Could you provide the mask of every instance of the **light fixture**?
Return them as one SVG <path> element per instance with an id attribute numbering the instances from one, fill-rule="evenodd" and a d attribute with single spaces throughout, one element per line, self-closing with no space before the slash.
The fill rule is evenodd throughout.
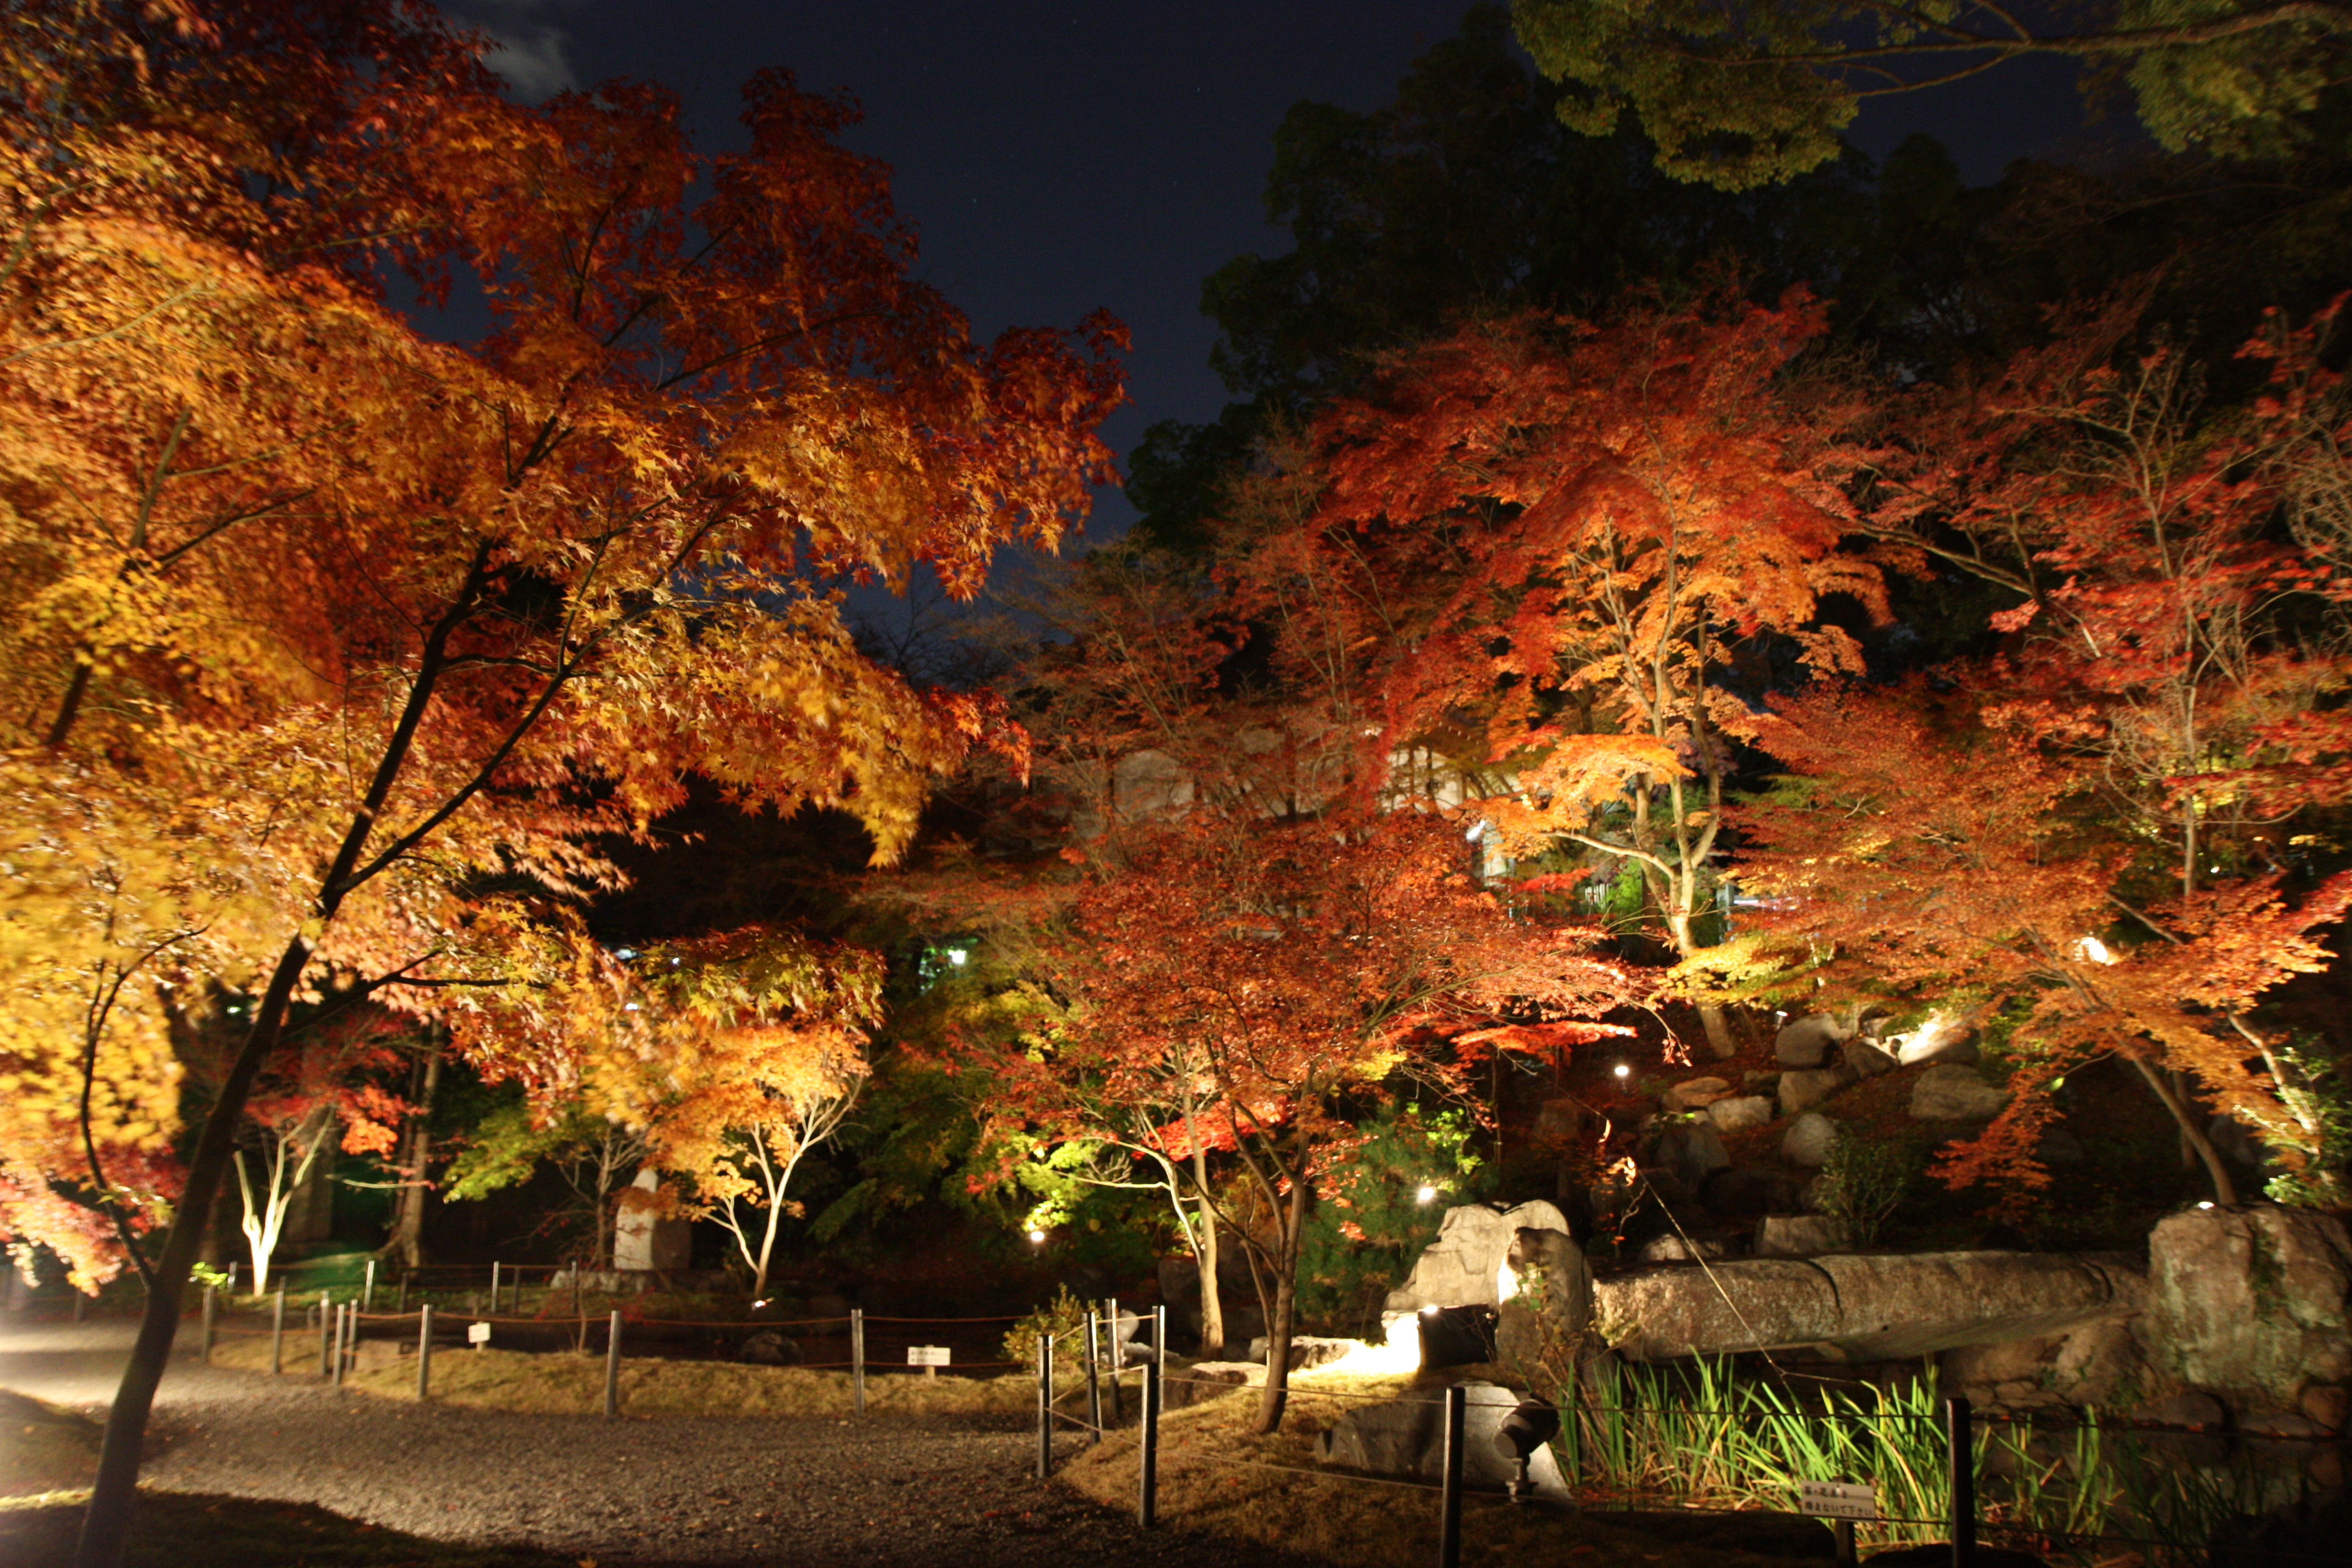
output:
<path id="1" fill-rule="evenodd" d="M 1559 1433 L 1561 1425 L 1558 1410 L 1549 1401 L 1532 1396 L 1521 1402 L 1501 1424 L 1493 1438 L 1496 1452 L 1503 1458 L 1515 1462 L 1517 1471 L 1507 1486 L 1512 1503 L 1521 1502 L 1529 1488 L 1528 1465 L 1533 1455 Z"/>
<path id="2" fill-rule="evenodd" d="M 951 967 L 965 967 L 969 954 L 968 950 L 961 948 L 947 949 L 947 956 Z"/>
<path id="3" fill-rule="evenodd" d="M 1619 1063 L 1612 1068 L 1613 1076 L 1622 1080 L 1630 1078 L 1632 1069 L 1628 1064 Z"/>
<path id="4" fill-rule="evenodd" d="M 1042 1228 L 1033 1227 L 1027 1231 L 1027 1237 L 1033 1245 L 1042 1245 L 1045 1239 L 1045 1233 Z"/>
<path id="5" fill-rule="evenodd" d="M 1416 1203 L 1425 1205 L 1434 1201 L 1439 1192 L 1435 1186 L 1424 1184 L 1418 1188 L 1416 1194 Z"/>
<path id="6" fill-rule="evenodd" d="M 2200 1201 L 2196 1206 L 2202 1211 L 2210 1211 L 2216 1206 L 2212 1201 Z"/>
<path id="7" fill-rule="evenodd" d="M 636 950 L 625 947 L 614 950 L 614 953 L 616 958 L 625 962 L 633 959 L 637 956 Z"/>

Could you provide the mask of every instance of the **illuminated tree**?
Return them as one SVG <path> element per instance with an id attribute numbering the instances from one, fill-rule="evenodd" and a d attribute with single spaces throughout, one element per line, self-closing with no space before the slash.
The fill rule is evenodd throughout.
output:
<path id="1" fill-rule="evenodd" d="M 1998 1169 L 2034 1182 L 2031 1135 L 2049 1112 L 2043 1086 L 2095 1055 L 2130 1060 L 2172 1113 L 2222 1201 L 2235 1201 L 2233 1180 L 2206 1136 L 2194 1092 L 2257 1128 L 2291 1174 L 2326 1191 L 2326 1111 L 2253 1007 L 2290 975 L 2326 967 L 2319 934 L 2352 900 L 2345 876 L 2310 880 L 2287 848 L 2298 821 L 2346 800 L 2352 729 L 2342 710 L 2341 584 L 2315 533 L 2299 548 L 2274 522 L 2333 492 L 2327 453 L 2343 449 L 2306 333 L 2265 337 L 2252 350 L 2278 357 L 2273 395 L 2245 412 L 2201 408 L 2191 395 L 2198 377 L 2174 353 L 2124 351 L 2128 303 L 2084 321 L 1989 384 L 1923 399 L 1887 483 L 1916 487 L 1921 525 L 1901 531 L 1943 560 L 2011 590 L 2014 602 L 1991 618 L 2008 641 L 2001 658 L 1946 670 L 1949 692 L 1816 694 L 1780 704 L 1759 739 L 1797 775 L 1779 796 L 1741 816 L 1758 847 L 1742 856 L 1741 879 L 1794 900 L 1758 923 L 1801 964 L 1829 953 L 1832 976 L 1906 991 L 1956 985 L 1989 1009 L 2018 1004 L 2016 1102 L 1955 1175 Z"/>
<path id="2" fill-rule="evenodd" d="M 1591 1039 L 1623 1031 L 1589 1021 L 1632 995 L 1626 975 L 1591 953 L 1592 930 L 1517 918 L 1469 876 L 1458 826 L 1417 811 L 1262 826 L 1202 823 L 1162 830 L 1082 889 L 1074 936 L 1088 961 L 1067 1018 L 1005 1072 L 1035 1103 L 1087 1126 L 1089 1135 L 1180 1167 L 1208 1148 L 1228 1151 L 1260 1226 L 1240 1224 L 1229 1209 L 1213 1216 L 1251 1254 L 1270 1294 L 1268 1376 L 1258 1426 L 1276 1430 L 1285 1411 L 1300 1254 L 1311 1203 L 1354 1134 L 1342 1100 L 1375 1101 L 1401 1077 L 1457 1093 L 1480 1047 L 1457 1039 L 1503 1017 L 1545 1023 L 1558 1039 Z M 1212 1197 L 1193 1167 L 1194 1198 Z M 1203 1296 L 1215 1288 L 1203 1258 Z"/>
<path id="3" fill-rule="evenodd" d="M 99 1568 L 118 1557 L 144 1426 L 198 1238 L 257 1075 L 278 1054 L 292 1002 L 328 984 L 447 1018 L 456 1047 L 530 1084 L 559 1081 L 576 1041 L 517 1036 L 457 1001 L 538 954 L 544 900 L 613 881 L 590 836 L 641 832 L 698 772 L 748 804 L 844 805 L 891 858 L 909 837 L 926 786 L 987 730 L 984 703 L 917 692 L 856 654 L 826 584 L 846 574 L 899 583 L 919 560 L 968 595 L 1003 540 L 1054 541 L 1104 469 L 1094 426 L 1118 395 L 1110 323 L 972 342 L 962 317 L 910 275 L 914 249 L 877 164 L 837 145 L 851 111 L 769 72 L 745 89 L 745 152 L 694 155 L 667 94 L 623 83 L 526 108 L 504 101 L 467 41 L 422 8 L 89 6 L 20 6 L 0 51 L 7 269 L 0 329 L 5 702 L 10 920 L 0 963 L 35 1025 L 11 1035 L 11 1073 L 27 1087 L 4 1156 L 20 1190 L 66 1176 L 82 1085 L 102 1079 L 93 1121 L 117 1146 L 147 1147 L 169 1135 L 160 984 L 204 974 L 257 998 L 177 1194 L 136 1188 L 118 1159 L 104 1178 L 152 1221 L 174 1202 L 135 1353 L 112 1411 L 79 1561 Z M 481 291 L 490 327 L 472 346 L 430 342 L 377 299 L 384 267 L 434 282 L 462 268 Z"/>
<path id="4" fill-rule="evenodd" d="M 1820 329 L 1819 310 L 1794 299 L 1775 310 L 1722 301 L 1697 310 L 1636 310 L 1605 327 L 1534 321 L 1469 331 L 1398 361 L 1386 396 L 1338 408 L 1317 427 L 1317 462 L 1328 485 L 1310 521 L 1264 546 L 1244 574 L 1304 577 L 1310 565 L 1335 580 L 1323 597 L 1353 605 L 1361 623 L 1322 640 L 1332 647 L 1365 648 L 1384 699 L 1386 744 L 1440 738 L 1508 782 L 1478 806 L 1515 853 L 1567 842 L 1637 866 L 1665 937 L 1685 960 L 1708 945 L 1725 795 L 1753 713 L 1733 679 L 1739 658 L 1780 645 L 1816 673 L 1860 668 L 1854 639 L 1818 615 L 1823 597 L 1843 594 L 1872 616 L 1885 613 L 1879 567 L 1848 543 L 1855 521 L 1843 487 L 1864 455 L 1846 437 L 1862 416 L 1853 397 L 1793 372 L 1790 361 Z M 1735 1049 L 1722 1016 L 1707 1005 L 1703 1022 L 1718 1056 Z"/>

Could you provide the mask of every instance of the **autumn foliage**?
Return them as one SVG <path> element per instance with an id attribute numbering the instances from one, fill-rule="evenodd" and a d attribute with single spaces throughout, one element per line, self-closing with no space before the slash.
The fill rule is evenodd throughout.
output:
<path id="1" fill-rule="evenodd" d="M 20 1191 L 75 1178 L 83 1057 L 112 1088 L 93 1107 L 93 1131 L 119 1149 L 160 1143 L 175 1120 L 158 1021 L 198 974 L 255 994 L 254 1030 L 223 1079 L 216 1118 L 236 1116 L 297 996 L 334 980 L 421 1013 L 488 979 L 509 984 L 539 896 L 572 897 L 614 879 L 591 838 L 640 831 L 699 772 L 750 805 L 841 805 L 866 825 L 883 858 L 905 845 L 925 787 L 988 730 L 982 704 L 920 693 L 857 655 L 827 585 L 848 577 L 899 582 L 919 561 L 969 593 L 1000 542 L 1056 539 L 1104 468 L 1094 426 L 1119 396 L 1110 322 L 974 342 L 961 315 L 913 274 L 914 249 L 878 165 L 837 142 L 854 111 L 770 71 L 746 87 L 739 151 L 696 153 L 666 91 L 623 82 L 526 107 L 502 99 L 471 41 L 422 6 L 286 5 L 18 7 L 0 62 L 7 166 L 0 299 L 5 673 L 8 986 L 29 999 L 9 1062 L 27 1105 L 0 1161 Z M 487 327 L 466 344 L 430 340 L 397 310 L 394 282 L 475 296 Z M 461 1050 L 544 1077 L 564 1047 L 473 1026 L 467 1009 L 450 1019 Z M 226 1123 L 194 1148 L 184 1201 L 201 1211 L 227 1156 Z M 194 1239 L 181 1225 L 163 1252 L 156 1331 L 164 1341 Z M 115 1408 L 130 1448 L 145 1401 L 128 1393 Z M 115 1461 L 92 1520 L 119 1510 Z"/>

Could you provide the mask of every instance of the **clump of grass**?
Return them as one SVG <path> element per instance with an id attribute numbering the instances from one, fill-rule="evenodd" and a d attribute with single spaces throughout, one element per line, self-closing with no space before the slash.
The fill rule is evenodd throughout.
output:
<path id="1" fill-rule="evenodd" d="M 315 1506 L 272 1500 L 152 1490 L 142 1492 L 127 1542 L 123 1568 L 312 1568 L 330 1563 L 339 1568 L 574 1568 L 580 1559 L 521 1547 L 483 1548 L 437 1542 L 341 1516 Z M 88 1497 L 87 1491 L 0 1502 L 0 1561 L 16 1568 L 66 1568 L 71 1562 Z"/>
<path id="2" fill-rule="evenodd" d="M 101 1435 L 100 1425 L 70 1410 L 12 1391 L 0 1390 L 0 1498 L 36 1495 L 85 1484 L 94 1476 Z"/>
<path id="3" fill-rule="evenodd" d="M 842 1370 L 762 1366 L 722 1362 L 625 1357 L 620 1378 L 621 1409 L 628 1415 L 848 1415 L 856 1406 L 852 1373 Z M 453 1405 L 540 1414 L 598 1414 L 603 1410 L 605 1363 L 602 1353 L 563 1352 L 538 1354 L 501 1350 L 436 1348 L 432 1368 L 432 1399 Z M 911 1415 L 1003 1415 L 1034 1411 L 1034 1380 L 1023 1373 L 988 1378 L 919 1375 L 868 1369 L 866 1405 L 868 1411 Z M 393 1360 L 373 1359 L 346 1373 L 344 1387 L 388 1398 L 415 1399 L 415 1364 L 412 1356 Z M 263 1337 L 223 1341 L 215 1350 L 215 1363 L 267 1372 L 269 1341 Z M 285 1375 L 318 1381 L 315 1342 L 289 1336 Z"/>
<path id="4" fill-rule="evenodd" d="M 1319 1468 L 1314 1458 L 1314 1440 L 1354 1405 L 1406 1394 L 1413 1380 L 1303 1372 L 1294 1374 L 1284 1431 L 1271 1436 L 1253 1434 L 1256 1398 L 1217 1396 L 1163 1414 L 1158 1478 L 1160 1517 L 1167 1526 L 1243 1540 L 1357 1568 L 1423 1568 L 1437 1552 L 1439 1499 L 1434 1489 L 1384 1481 Z M 1664 1558 L 1658 1538 L 1606 1515 L 1563 1513 L 1539 1508 L 1517 1508 L 1481 1493 L 1465 1509 L 1463 1561 L 1481 1568 L 1506 1568 L 1572 1555 L 1580 1568 L 1654 1568 Z M 1139 1458 L 1133 1431 L 1118 1431 L 1068 1460 L 1059 1473 L 1073 1489 L 1108 1507 L 1133 1508 Z M 1676 1568 L 1756 1568 L 1753 1554 L 1685 1542 L 1672 1548 Z"/>

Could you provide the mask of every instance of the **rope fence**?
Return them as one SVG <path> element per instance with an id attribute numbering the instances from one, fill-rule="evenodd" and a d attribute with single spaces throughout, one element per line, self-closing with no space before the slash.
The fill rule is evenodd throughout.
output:
<path id="1" fill-rule="evenodd" d="M 2153 1562 L 2202 1555 L 2205 1544 L 2103 1530 L 2109 1520 L 2071 1517 L 2061 1524 L 1983 1511 L 1978 1489 L 1990 1430 L 2007 1429 L 2011 1458 L 2023 1458 L 2032 1437 L 2074 1439 L 2216 1438 L 2203 1427 L 1976 1412 L 1966 1398 L 1948 1397 L 1936 1409 L 1764 1411 L 1580 1400 L 1564 1412 L 1541 1400 L 1521 1401 L 1502 1429 L 1538 1411 L 1534 1438 L 1522 1444 L 1509 1500 L 1521 1501 L 1535 1451 L 1553 1443 L 1571 1509 L 1596 1513 L 1649 1511 L 1727 1516 L 1754 1510 L 1696 1506 L 1688 1499 L 1586 1486 L 1585 1453 L 1607 1423 L 1669 1416 L 1728 1424 L 1799 1421 L 1880 1427 L 1896 1425 L 1936 1427 L 1943 1473 L 1933 1489 L 1914 1485 L 1884 1500 L 1948 1501 L 1939 1513 L 1882 1512 L 1879 1482 L 1809 1484 L 1800 1510 L 1832 1522 L 1840 1563 L 1855 1563 L 1854 1521 L 1947 1535 L 1955 1568 L 1972 1568 L 1980 1534 L 2041 1550 L 2129 1548 Z M 1190 1376 L 1168 1368 L 1166 1308 L 1123 1314 L 1108 1300 L 1072 1327 L 1038 1332 L 1032 1363 L 989 1360 L 954 1363 L 958 1372 L 1030 1366 L 1035 1380 L 1035 1476 L 1054 1474 L 1056 1436 L 1081 1435 L 1090 1447 L 1128 1425 L 1126 1403 L 1133 1395 L 1137 1438 L 1136 1520 L 1147 1531 L 1159 1523 L 1159 1474 L 1164 1450 L 1206 1458 L 1212 1465 L 1438 1495 L 1439 1568 L 1458 1568 L 1461 1552 L 1467 1394 L 1459 1384 L 1436 1392 L 1443 1437 L 1439 1481 L 1286 1464 L 1164 1442 L 1162 1419 L 1169 1384 L 1234 1392 L 1232 1380 Z M 312 1363 L 337 1388 L 358 1364 L 361 1325 L 397 1325 L 413 1342 L 416 1398 L 431 1399 L 436 1346 L 486 1343 L 494 1327 L 572 1330 L 588 1346 L 589 1316 L 469 1316 L 447 1323 L 429 1300 L 412 1312 L 368 1311 L 363 1296 L 321 1301 L 290 1324 L 283 1284 L 272 1299 L 267 1329 L 223 1324 L 218 1289 L 207 1288 L 201 1305 L 201 1356 L 208 1362 L 219 1340 L 270 1338 L 270 1371 Z M 856 1415 L 866 1415 L 867 1376 L 884 1370 L 936 1376 L 950 1349 L 907 1342 L 907 1366 L 869 1357 L 869 1328 L 959 1328 L 1021 1322 L 1013 1315 L 964 1318 L 870 1317 L 856 1308 L 844 1315 L 783 1320 L 657 1319 L 604 1313 L 604 1416 L 623 1414 L 623 1351 L 632 1329 L 760 1331 L 839 1326 L 851 1343 L 848 1359 L 795 1362 L 805 1369 L 850 1371 Z M 2239 1443 L 2341 1450 L 2344 1437 L 2244 1432 L 2225 1435 Z M 1314 1399 L 1368 1405 L 1397 1403 L 1396 1393 L 1313 1387 Z M 1072 1362 L 1084 1388 L 1084 1413 L 1059 1408 L 1056 1374 Z M 2339 1557 L 2264 1546 L 2267 1561 L 2335 1563 Z"/>

